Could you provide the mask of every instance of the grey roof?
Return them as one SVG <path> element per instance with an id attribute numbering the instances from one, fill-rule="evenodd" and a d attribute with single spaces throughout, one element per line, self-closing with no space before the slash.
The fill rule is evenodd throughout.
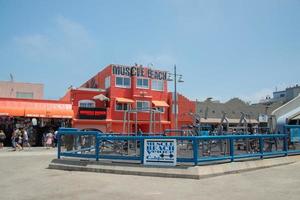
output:
<path id="1" fill-rule="evenodd" d="M 209 99 L 202 102 L 196 102 L 196 113 L 200 114 L 202 118 L 221 118 L 222 116 L 222 112 L 225 112 L 227 117 L 233 119 L 239 119 L 241 115 L 241 112 L 243 112 L 248 115 L 249 115 L 251 119 L 258 119 L 259 115 L 262 114 L 266 114 L 270 115 L 272 111 L 282 105 L 280 102 L 278 102 L 267 104 L 255 104 L 249 105 L 251 104 L 246 103 L 238 98 L 234 98 L 224 103 L 221 103 L 216 101 L 212 101 Z"/>

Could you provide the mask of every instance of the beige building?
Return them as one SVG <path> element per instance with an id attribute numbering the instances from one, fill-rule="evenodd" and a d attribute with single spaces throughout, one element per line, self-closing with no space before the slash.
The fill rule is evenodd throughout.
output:
<path id="1" fill-rule="evenodd" d="M 35 83 L 26 83 L 10 81 L 0 81 L 0 97 L 7 98 L 16 98 L 35 99 L 43 99 L 44 91 L 44 86 L 43 84 Z"/>
<path id="2" fill-rule="evenodd" d="M 220 103 L 219 101 L 213 101 L 210 97 L 208 99 L 202 102 L 196 102 L 196 112 L 201 118 L 201 123 L 214 124 L 220 124 L 223 114 L 226 113 L 226 117 L 231 125 L 240 123 L 241 113 L 244 113 L 248 123 L 252 124 L 265 123 L 269 120 L 266 119 L 273 113 L 271 112 L 283 104 L 279 102 L 277 102 L 266 104 L 249 104 L 237 98 L 234 98 L 224 103 Z"/>

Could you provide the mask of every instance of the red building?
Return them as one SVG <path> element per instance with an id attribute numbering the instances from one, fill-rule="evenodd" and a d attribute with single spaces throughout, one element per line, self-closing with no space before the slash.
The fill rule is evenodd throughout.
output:
<path id="1" fill-rule="evenodd" d="M 172 93 L 168 92 L 167 75 L 167 71 L 154 70 L 150 68 L 141 66 L 109 65 L 89 80 L 83 84 L 80 88 L 68 90 L 66 94 L 61 100 L 72 103 L 74 114 L 73 123 L 73 127 L 80 128 L 96 128 L 106 132 L 135 132 L 140 129 L 143 132 L 160 132 L 166 129 L 174 128 L 174 115 L 171 108 L 173 104 L 172 99 Z M 195 112 L 195 103 L 189 100 L 180 94 L 178 97 L 178 128 L 183 125 L 192 123 L 192 120 L 187 112 Z"/>

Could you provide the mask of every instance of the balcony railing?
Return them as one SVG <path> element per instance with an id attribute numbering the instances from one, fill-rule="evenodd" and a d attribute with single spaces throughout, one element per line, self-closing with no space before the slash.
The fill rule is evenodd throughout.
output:
<path id="1" fill-rule="evenodd" d="M 78 114 L 78 118 L 81 119 L 90 119 L 101 120 L 106 119 L 107 109 L 105 108 L 89 108 L 79 107 Z"/>

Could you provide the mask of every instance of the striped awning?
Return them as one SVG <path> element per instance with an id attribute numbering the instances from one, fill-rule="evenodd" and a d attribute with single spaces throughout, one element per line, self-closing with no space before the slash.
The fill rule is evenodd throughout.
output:
<path id="1" fill-rule="evenodd" d="M 117 99 L 116 97 L 116 101 L 120 103 L 133 103 L 135 102 L 131 99 L 118 97 Z"/>
<path id="2" fill-rule="evenodd" d="M 155 105 L 153 106 L 160 107 L 169 107 L 169 105 L 164 101 L 153 101 L 151 102 Z"/>

